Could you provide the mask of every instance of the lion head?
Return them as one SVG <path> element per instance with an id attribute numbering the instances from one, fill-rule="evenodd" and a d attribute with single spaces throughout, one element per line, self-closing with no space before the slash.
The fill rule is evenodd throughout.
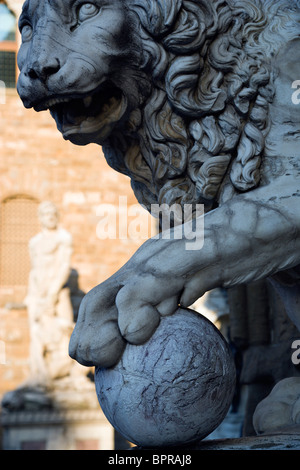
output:
<path id="1" fill-rule="evenodd" d="M 131 111 L 141 105 L 140 101 L 149 94 L 150 82 L 145 73 L 140 70 L 142 55 L 133 32 L 136 28 L 130 27 L 133 21 L 121 0 L 88 2 L 79 4 L 69 1 L 49 1 L 26 0 L 19 20 L 22 42 L 18 55 L 18 62 L 20 73 L 17 88 L 25 107 L 32 107 L 37 111 L 49 109 L 65 139 L 79 145 L 95 142 L 102 144 L 114 132 L 121 129 L 128 120 Z"/>
<path id="2" fill-rule="evenodd" d="M 148 208 L 154 203 L 204 203 L 208 210 L 220 202 L 221 191 L 226 182 L 235 191 L 246 191 L 258 186 L 261 176 L 261 163 L 268 126 L 268 109 L 273 97 L 274 68 L 269 66 L 272 55 L 272 34 L 276 34 L 291 20 L 284 10 L 291 11 L 291 2 L 276 0 L 94 0 L 87 3 L 26 0 L 20 20 L 22 43 L 18 57 L 20 72 L 18 91 L 26 107 L 33 107 L 38 111 L 49 109 L 65 139 L 81 146 L 93 142 L 102 145 L 109 165 L 130 177 L 137 199 Z M 267 25 L 266 12 L 271 9 L 276 13 L 276 24 Z M 260 48 L 260 36 L 269 47 Z"/>

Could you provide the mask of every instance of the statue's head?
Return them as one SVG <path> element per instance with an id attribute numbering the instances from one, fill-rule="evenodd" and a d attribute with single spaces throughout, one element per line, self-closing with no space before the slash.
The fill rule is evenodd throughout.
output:
<path id="1" fill-rule="evenodd" d="M 44 228 L 48 230 L 54 230 L 57 228 L 59 219 L 59 215 L 58 210 L 55 204 L 50 201 L 44 201 L 39 205 L 38 210 L 38 215 L 42 228 Z"/>
<path id="2" fill-rule="evenodd" d="M 26 0 L 20 20 L 22 43 L 18 56 L 19 72 L 18 91 L 26 107 L 33 107 L 37 111 L 49 109 L 65 139 L 80 145 L 94 142 L 102 145 L 108 163 L 114 168 L 130 177 L 138 200 L 149 208 L 151 203 L 204 203 L 209 209 L 218 200 L 222 183 L 228 174 L 234 189 L 245 191 L 256 186 L 260 179 L 260 165 L 268 123 L 268 106 L 272 98 L 269 69 L 264 50 L 259 43 L 259 34 L 266 25 L 264 8 L 257 9 L 251 0 L 163 0 L 94 0 L 90 2 Z"/>

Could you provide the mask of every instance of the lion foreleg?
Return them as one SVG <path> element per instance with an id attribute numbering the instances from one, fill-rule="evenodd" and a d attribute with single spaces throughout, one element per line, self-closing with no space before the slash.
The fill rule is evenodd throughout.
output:
<path id="1" fill-rule="evenodd" d="M 204 244 L 202 249 L 195 255 L 200 268 L 187 282 L 181 298 L 182 305 L 189 305 L 206 291 L 218 286 L 229 287 L 258 280 L 294 266 L 300 264 L 300 225 L 299 202 L 295 192 L 291 194 L 293 187 L 287 184 L 278 185 L 277 189 L 275 183 L 271 194 L 278 194 L 277 198 L 271 196 L 269 187 L 260 188 L 246 195 L 240 195 L 205 216 Z"/>
<path id="2" fill-rule="evenodd" d="M 244 195 L 239 195 L 213 211 L 200 217 L 204 218 L 204 242 L 198 250 L 187 250 L 189 239 L 173 237 L 164 239 L 163 234 L 144 243 L 129 261 L 117 273 L 104 283 L 96 287 L 86 296 L 79 313 L 79 317 L 71 343 L 71 355 L 83 364 L 105 366 L 112 366 L 121 355 L 127 341 L 136 344 L 141 344 L 151 337 L 160 322 L 160 317 L 174 313 L 178 306 L 188 307 L 207 291 L 220 286 L 228 287 L 257 280 L 294 266 L 300 263 L 300 217 L 294 181 L 275 185 L 261 188 Z M 203 227 L 195 221 L 194 226 Z M 198 234 L 198 242 L 202 237 Z"/>

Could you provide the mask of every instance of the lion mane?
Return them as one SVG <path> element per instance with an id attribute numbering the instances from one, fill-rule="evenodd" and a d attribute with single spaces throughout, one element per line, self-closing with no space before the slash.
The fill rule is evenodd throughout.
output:
<path id="1" fill-rule="evenodd" d="M 124 2 L 133 14 L 138 16 L 140 37 L 143 53 L 143 71 L 151 76 L 153 89 L 144 106 L 133 111 L 130 117 L 127 131 L 120 136 L 115 135 L 103 148 L 109 164 L 115 169 L 129 176 L 138 201 L 150 211 L 151 204 L 203 204 L 208 211 L 226 197 L 224 187 L 231 188 L 229 192 L 245 192 L 259 185 L 262 175 L 261 167 L 266 136 L 269 129 L 269 106 L 273 99 L 275 73 L 269 63 L 274 53 L 272 35 L 280 36 L 280 31 L 288 35 L 288 25 L 292 2 L 297 7 L 300 1 L 262 0 L 129 0 Z M 274 14 L 274 23 L 267 22 L 267 12 L 270 19 L 270 9 Z M 261 38 L 264 46 L 260 47 Z"/>

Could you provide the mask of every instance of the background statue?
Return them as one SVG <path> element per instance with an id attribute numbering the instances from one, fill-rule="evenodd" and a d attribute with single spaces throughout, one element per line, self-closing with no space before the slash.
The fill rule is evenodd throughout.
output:
<path id="1" fill-rule="evenodd" d="M 201 250 L 187 251 L 184 238 L 148 240 L 114 276 L 92 290 L 83 300 L 70 346 L 71 355 L 83 364 L 110 367 L 119 361 L 127 344 L 142 344 L 152 336 L 164 316 L 171 315 L 177 308 L 190 306 L 207 291 L 217 287 L 229 288 L 271 277 L 286 303 L 288 312 L 295 324 L 299 325 L 299 312 L 293 308 L 299 302 L 300 224 L 299 197 L 299 109 L 293 100 L 296 80 L 300 78 L 299 59 L 299 0 L 190 0 L 119 0 L 101 7 L 98 2 L 82 3 L 79 8 L 26 0 L 20 22 L 22 44 L 18 58 L 20 70 L 18 90 L 25 106 L 40 111 L 49 109 L 63 137 L 78 145 L 97 143 L 102 145 L 109 165 L 129 176 L 137 199 L 151 211 L 151 204 L 186 205 L 204 204 L 204 244 Z"/>
<path id="2" fill-rule="evenodd" d="M 30 338 L 30 352 L 29 361 L 30 371 L 29 378 L 15 391 L 6 393 L 2 404 L 4 408 L 16 409 L 25 408 L 34 402 L 36 407 L 71 406 L 84 404 L 89 407 L 96 404 L 95 396 L 90 396 L 91 392 L 95 395 L 93 383 L 87 376 L 90 371 L 72 360 L 68 355 L 68 348 L 70 337 L 74 327 L 74 315 L 69 284 L 69 280 L 71 273 L 72 238 L 71 234 L 59 225 L 59 216 L 57 208 L 52 202 L 46 201 L 41 203 L 38 209 L 38 214 L 41 225 L 41 231 L 30 240 L 29 245 L 31 264 L 27 296 L 24 302 L 28 311 Z"/>
<path id="3" fill-rule="evenodd" d="M 72 240 L 71 234 L 58 225 L 59 218 L 56 206 L 52 203 L 47 201 L 40 204 L 38 212 L 42 230 L 30 240 L 29 245 L 31 268 L 29 279 L 28 292 L 25 302 L 28 309 L 31 339 L 30 344 L 30 370 L 31 376 L 41 383 L 46 383 L 69 374 L 71 363 L 66 355 L 69 340 L 73 327 L 73 310 L 70 298 L 70 291 L 67 285 L 71 270 Z"/>

